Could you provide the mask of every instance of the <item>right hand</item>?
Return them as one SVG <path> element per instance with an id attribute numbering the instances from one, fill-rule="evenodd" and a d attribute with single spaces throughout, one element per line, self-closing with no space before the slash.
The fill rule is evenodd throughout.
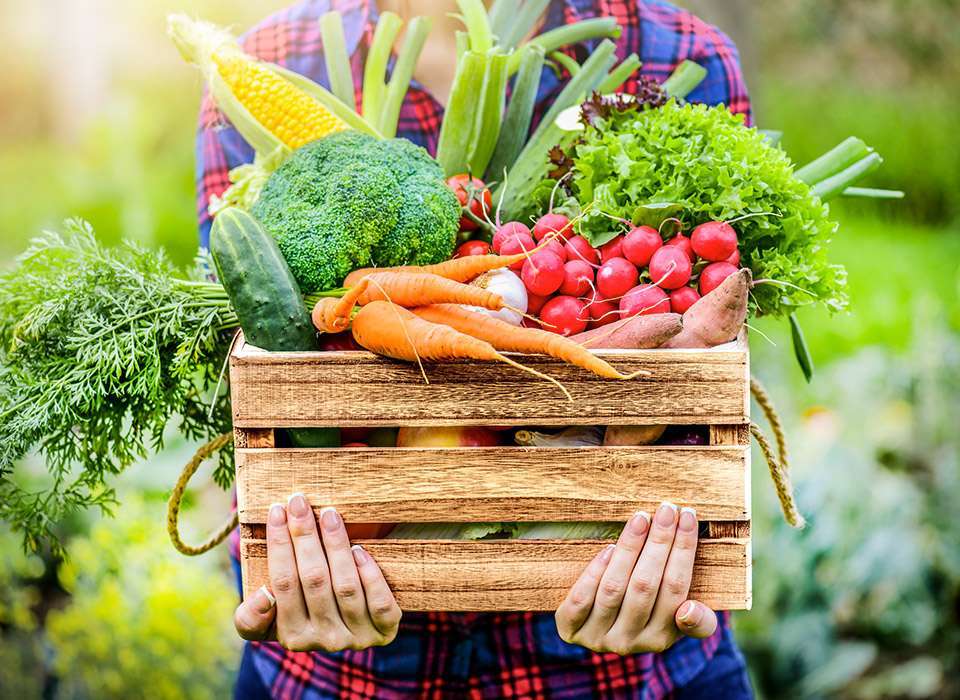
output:
<path id="1" fill-rule="evenodd" d="M 242 639 L 258 641 L 275 639 L 288 650 L 333 652 L 349 649 L 357 650 L 389 644 L 396 636 L 401 616 L 401 611 L 379 567 L 369 554 L 359 546 L 351 547 L 343 520 L 334 508 L 324 508 L 320 514 L 320 534 L 311 508 L 302 494 L 293 494 L 286 508 L 277 503 L 270 507 L 266 529 L 269 587 L 264 586 L 240 604 L 235 613 L 235 626 Z"/>

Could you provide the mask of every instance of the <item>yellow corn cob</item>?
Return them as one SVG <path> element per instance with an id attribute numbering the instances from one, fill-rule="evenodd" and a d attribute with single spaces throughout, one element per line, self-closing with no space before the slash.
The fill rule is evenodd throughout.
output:
<path id="1" fill-rule="evenodd" d="M 338 117 L 308 94 L 260 63 L 235 50 L 214 51 L 212 58 L 222 79 L 236 98 L 261 125 L 289 148 L 294 149 L 330 134 L 350 128 L 347 123 Z"/>

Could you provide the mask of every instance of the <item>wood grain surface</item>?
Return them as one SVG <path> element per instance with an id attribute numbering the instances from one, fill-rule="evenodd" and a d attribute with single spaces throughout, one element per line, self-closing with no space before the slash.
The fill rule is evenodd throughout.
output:
<path id="1" fill-rule="evenodd" d="M 303 492 L 316 510 L 335 505 L 347 522 L 542 521 L 626 521 L 638 508 L 652 512 L 664 500 L 696 508 L 701 520 L 745 520 L 749 518 L 748 480 L 749 448 L 744 446 L 723 447 L 610 447 L 550 448 L 546 447 L 289 449 L 237 449 L 238 509 L 242 523 L 264 523 L 270 504 L 286 501 L 293 492 Z"/>
<path id="2" fill-rule="evenodd" d="M 359 542 L 378 562 L 402 609 L 406 611 L 446 610 L 461 611 L 555 610 L 585 566 L 607 541 L 600 540 L 570 541 L 503 540 L 474 542 L 454 541 L 412 541 L 371 540 Z M 698 548 L 690 596 L 717 610 L 749 609 L 751 604 L 750 547 L 746 538 L 703 541 Z M 241 554 L 246 563 L 244 590 L 247 595 L 268 582 L 265 541 L 242 539 Z"/>

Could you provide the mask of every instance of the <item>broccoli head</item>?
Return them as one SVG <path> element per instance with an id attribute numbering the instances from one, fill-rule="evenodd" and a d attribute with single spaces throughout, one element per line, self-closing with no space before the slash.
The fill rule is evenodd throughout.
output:
<path id="1" fill-rule="evenodd" d="M 354 130 L 336 133 L 301 147 L 269 177 L 251 212 L 275 238 L 304 294 L 339 287 L 348 273 L 359 267 L 432 264 L 448 259 L 454 251 L 461 210 L 457 198 L 445 184 L 442 169 L 425 150 L 404 139 L 380 140 Z"/>

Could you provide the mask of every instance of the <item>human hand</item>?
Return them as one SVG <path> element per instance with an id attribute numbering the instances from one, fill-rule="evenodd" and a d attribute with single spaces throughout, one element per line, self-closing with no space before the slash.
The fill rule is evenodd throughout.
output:
<path id="1" fill-rule="evenodd" d="M 324 508 L 320 514 L 320 534 L 311 508 L 302 494 L 293 494 L 286 508 L 279 504 L 271 505 L 266 526 L 269 589 L 265 586 L 240 604 L 235 613 L 235 627 L 242 638 L 249 640 L 275 639 L 288 650 L 333 652 L 348 649 L 361 649 L 389 644 L 396 636 L 401 616 L 401 611 L 379 567 L 369 554 L 359 546 L 351 547 L 343 520 L 334 508 Z"/>
<path id="2" fill-rule="evenodd" d="M 716 613 L 700 602 L 687 600 L 698 538 L 698 523 L 693 509 L 685 508 L 679 511 L 675 505 L 664 503 L 658 509 L 652 523 L 646 513 L 638 512 L 626 525 L 616 545 L 609 545 L 596 556 L 583 572 L 555 614 L 559 635 L 564 641 L 580 645 L 597 652 L 611 652 L 623 655 L 646 652 L 662 652 L 669 648 L 681 634 L 702 639 L 713 634 L 718 624 Z"/>

